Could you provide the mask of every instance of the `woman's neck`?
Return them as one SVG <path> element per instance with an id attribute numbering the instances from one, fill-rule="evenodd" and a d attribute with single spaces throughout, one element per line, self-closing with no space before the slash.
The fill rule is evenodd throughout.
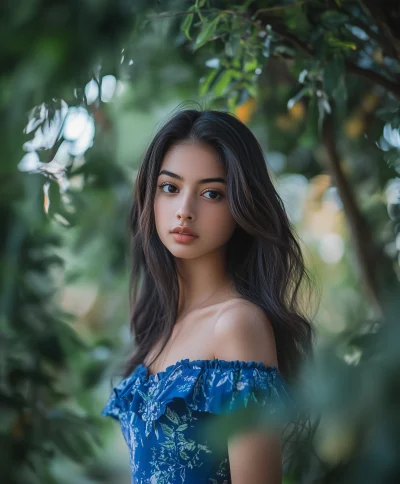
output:
<path id="1" fill-rule="evenodd" d="M 180 319 L 193 310 L 208 306 L 226 298 L 230 294 L 235 295 L 235 291 L 232 279 L 226 270 L 225 255 L 220 252 L 210 253 L 203 257 L 195 259 L 177 259 L 176 262 L 178 272 L 179 292 L 178 319 Z"/>

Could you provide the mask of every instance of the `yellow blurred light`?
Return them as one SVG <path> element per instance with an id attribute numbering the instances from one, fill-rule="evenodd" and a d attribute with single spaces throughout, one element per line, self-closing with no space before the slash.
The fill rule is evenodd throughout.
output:
<path id="1" fill-rule="evenodd" d="M 291 118 L 296 120 L 300 120 L 304 118 L 305 110 L 303 103 L 299 102 L 296 102 L 289 111 L 290 116 Z"/>
<path id="2" fill-rule="evenodd" d="M 373 51 L 372 56 L 373 60 L 379 64 L 382 64 L 384 61 L 384 57 L 381 49 L 379 48 L 378 48 Z"/>
<path id="3" fill-rule="evenodd" d="M 293 125 L 293 121 L 289 115 L 281 115 L 276 118 L 276 125 L 281 129 L 286 131 L 291 129 Z"/>
<path id="4" fill-rule="evenodd" d="M 256 104 L 255 98 L 249 97 L 244 103 L 239 106 L 237 106 L 234 113 L 238 118 L 241 121 L 245 124 L 249 122 L 253 115 L 255 110 Z"/>
<path id="5" fill-rule="evenodd" d="M 373 93 L 369 93 L 363 98 L 362 103 L 362 108 L 367 112 L 371 112 L 377 107 L 379 100 L 377 96 Z"/>
<path id="6" fill-rule="evenodd" d="M 358 116 L 357 117 L 353 117 L 345 121 L 344 126 L 344 130 L 346 134 L 349 138 L 356 138 L 362 135 L 362 134 L 365 130 L 365 124 L 362 118 Z"/>

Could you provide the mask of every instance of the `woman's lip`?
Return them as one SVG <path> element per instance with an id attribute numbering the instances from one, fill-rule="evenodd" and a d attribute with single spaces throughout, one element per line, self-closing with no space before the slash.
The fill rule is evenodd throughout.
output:
<path id="1" fill-rule="evenodd" d="M 191 236 L 196 237 L 198 236 L 193 233 L 191 233 L 176 231 L 174 231 L 170 233 L 175 234 L 187 235 Z"/>
<path id="2" fill-rule="evenodd" d="M 174 232 L 172 234 L 177 242 L 185 243 L 189 243 L 193 241 L 198 236 L 194 236 L 189 234 Z"/>

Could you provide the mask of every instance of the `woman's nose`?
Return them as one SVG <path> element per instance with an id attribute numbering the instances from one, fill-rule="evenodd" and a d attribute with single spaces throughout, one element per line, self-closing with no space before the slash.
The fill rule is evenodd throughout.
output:
<path id="1" fill-rule="evenodd" d="M 183 209 L 179 209 L 177 212 L 177 215 L 179 219 L 193 219 L 193 216 L 191 212 L 187 210 Z"/>
<path id="2" fill-rule="evenodd" d="M 188 218 L 193 219 L 194 217 L 194 213 L 193 206 L 191 203 L 190 197 L 188 196 L 183 199 L 181 204 L 177 211 L 177 216 L 184 219 Z"/>

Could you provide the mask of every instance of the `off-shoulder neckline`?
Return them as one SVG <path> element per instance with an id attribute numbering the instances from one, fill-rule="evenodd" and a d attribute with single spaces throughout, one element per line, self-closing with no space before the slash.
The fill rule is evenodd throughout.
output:
<path id="1" fill-rule="evenodd" d="M 151 374 L 149 368 L 143 363 L 139 364 L 134 372 L 139 369 L 142 374 L 149 380 L 159 380 L 168 374 L 181 367 L 191 368 L 195 367 L 199 367 L 203 369 L 218 369 L 222 370 L 231 369 L 250 369 L 254 368 L 274 373 L 279 373 L 278 367 L 274 365 L 265 365 L 265 363 L 261 361 L 249 360 L 246 361 L 242 360 L 227 360 L 215 358 L 211 359 L 201 359 L 191 360 L 188 358 L 184 358 L 168 366 L 163 370 Z"/>

